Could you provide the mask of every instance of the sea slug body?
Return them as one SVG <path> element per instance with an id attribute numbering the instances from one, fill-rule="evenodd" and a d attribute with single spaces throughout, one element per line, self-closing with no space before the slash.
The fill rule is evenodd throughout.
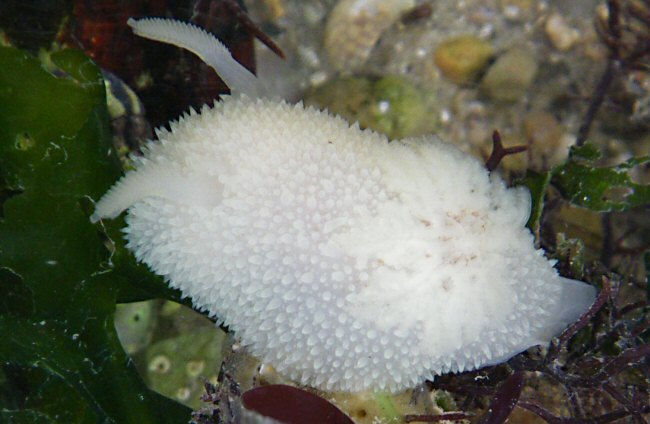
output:
<path id="1" fill-rule="evenodd" d="M 560 277 L 540 250 L 535 250 L 531 233 L 524 227 L 530 212 L 530 196 L 524 188 L 508 188 L 500 178 L 487 172 L 480 162 L 432 136 L 394 141 L 322 111 L 267 98 L 263 85 L 240 67 L 218 41 L 196 27 L 169 20 L 149 19 L 129 22 L 137 34 L 182 46 L 200 55 L 223 76 L 234 94 L 197 113 L 193 111 L 159 131 L 136 162 L 136 169 L 127 173 L 98 203 L 92 219 L 111 218 L 128 209 L 126 239 L 136 257 L 193 300 L 194 304 L 227 325 L 252 352 L 297 382 L 329 390 L 402 390 L 441 373 L 468 370 L 503 361 L 531 346 L 546 343 L 586 310 L 596 296 L 593 286 Z"/>

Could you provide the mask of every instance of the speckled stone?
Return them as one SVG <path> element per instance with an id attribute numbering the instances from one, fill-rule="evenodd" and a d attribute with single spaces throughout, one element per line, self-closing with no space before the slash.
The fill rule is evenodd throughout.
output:
<path id="1" fill-rule="evenodd" d="M 537 72 L 538 66 L 535 56 L 532 52 L 523 48 L 514 48 L 501 55 L 493 65 L 488 70 L 481 84 L 482 91 L 493 100 L 505 102 L 514 102 L 522 98 L 526 93 L 533 81 Z"/>

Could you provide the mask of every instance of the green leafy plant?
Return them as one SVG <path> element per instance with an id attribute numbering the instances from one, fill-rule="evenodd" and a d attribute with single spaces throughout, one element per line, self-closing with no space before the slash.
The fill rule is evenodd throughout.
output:
<path id="1" fill-rule="evenodd" d="M 0 221 L 0 356 L 4 378 L 1 388 L 0 422 L 102 422 L 139 423 L 182 422 L 189 416 L 188 409 L 151 391 L 146 387 L 120 345 L 112 322 L 116 303 L 154 297 L 178 299 L 178 294 L 167 288 L 162 281 L 137 264 L 120 244 L 119 222 L 108 228 L 92 225 L 88 219 L 92 201 L 107 189 L 121 173 L 112 150 L 103 83 L 99 69 L 81 52 L 70 50 L 53 53 L 44 63 L 22 51 L 11 48 L 0 48 L 0 158 L 2 215 Z"/>
<path id="2" fill-rule="evenodd" d="M 597 148 L 589 143 L 583 146 L 572 148 L 568 160 L 563 164 L 559 165 L 544 173 L 539 174 L 530 172 L 520 183 L 530 188 L 533 203 L 531 215 L 527 226 L 538 235 L 538 233 L 547 189 L 551 186 L 555 187 L 563 197 L 573 205 L 586 208 L 596 212 L 602 212 L 623 211 L 646 204 L 650 203 L 650 186 L 638 184 L 633 181 L 629 173 L 634 167 L 650 163 L 650 157 L 643 157 L 633 158 L 615 166 L 607 167 L 597 167 L 597 162 L 601 155 Z"/>

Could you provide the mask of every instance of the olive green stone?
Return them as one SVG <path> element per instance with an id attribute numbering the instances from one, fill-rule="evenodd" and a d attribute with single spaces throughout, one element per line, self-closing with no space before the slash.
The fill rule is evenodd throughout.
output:
<path id="1" fill-rule="evenodd" d="M 444 41 L 439 45 L 434 54 L 434 61 L 437 67 L 446 78 L 459 85 L 465 85 L 474 82 L 478 76 L 485 68 L 493 54 L 493 49 L 490 43 L 475 36 L 471 35 L 463 35 L 451 38 Z"/>
<path id="2" fill-rule="evenodd" d="M 534 54 L 522 48 L 516 48 L 506 52 L 498 58 L 494 64 L 488 68 L 487 72 L 482 81 L 481 88 L 486 95 L 496 101 L 509 102 L 514 102 L 523 97 L 532 83 L 537 72 L 538 66 Z"/>
<path id="3" fill-rule="evenodd" d="M 342 116 L 350 122 L 358 122 L 361 128 L 369 128 L 385 134 L 391 139 L 399 139 L 404 137 L 424 134 L 432 132 L 436 124 L 436 115 L 432 110 L 432 103 L 424 91 L 408 81 L 398 76 L 385 76 L 378 79 L 363 77 L 347 77 L 334 79 L 319 87 L 307 95 L 304 100 L 305 104 L 327 109 L 331 112 Z"/>

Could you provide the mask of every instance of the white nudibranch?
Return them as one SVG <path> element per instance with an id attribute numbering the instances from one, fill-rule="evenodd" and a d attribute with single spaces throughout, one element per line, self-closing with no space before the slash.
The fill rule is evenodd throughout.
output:
<path id="1" fill-rule="evenodd" d="M 195 305 L 228 326 L 254 354 L 297 382 L 328 390 L 358 391 L 365 389 L 399 391 L 442 373 L 463 371 L 501 362 L 532 346 L 546 343 L 585 312 L 596 296 L 593 286 L 560 277 L 541 251 L 534 248 L 533 237 L 525 225 L 530 212 L 530 196 L 524 188 L 509 188 L 477 160 L 432 136 L 390 141 L 381 134 L 360 128 L 326 112 L 266 98 L 266 90 L 214 37 L 191 25 L 164 19 L 129 20 L 137 35 L 171 43 L 195 52 L 222 76 L 234 93 L 212 106 L 186 115 L 157 132 L 158 141 L 149 141 L 142 157 L 135 157 L 136 169 L 128 172 L 97 204 L 92 220 L 112 218 L 128 208 L 126 239 L 135 256 L 192 299 Z"/>

